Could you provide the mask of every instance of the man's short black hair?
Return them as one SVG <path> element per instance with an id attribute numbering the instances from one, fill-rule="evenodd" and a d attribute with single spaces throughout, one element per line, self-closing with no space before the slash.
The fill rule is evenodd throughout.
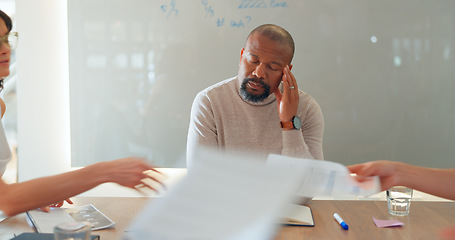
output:
<path id="1" fill-rule="evenodd" d="M 283 28 L 277 25 L 271 24 L 264 24 L 257 27 L 253 30 L 250 33 L 247 38 L 247 40 L 248 40 L 250 36 L 257 33 L 263 36 L 265 36 L 274 41 L 276 41 L 286 45 L 291 49 L 291 59 L 293 58 L 295 47 L 294 41 L 290 33 Z"/>

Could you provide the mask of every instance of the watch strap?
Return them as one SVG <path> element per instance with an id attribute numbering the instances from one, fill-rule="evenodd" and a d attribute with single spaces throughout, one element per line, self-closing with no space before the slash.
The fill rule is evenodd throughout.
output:
<path id="1" fill-rule="evenodd" d="M 293 122 L 291 121 L 287 122 L 280 122 L 280 127 L 282 128 L 289 129 L 293 129 L 294 127 Z"/>

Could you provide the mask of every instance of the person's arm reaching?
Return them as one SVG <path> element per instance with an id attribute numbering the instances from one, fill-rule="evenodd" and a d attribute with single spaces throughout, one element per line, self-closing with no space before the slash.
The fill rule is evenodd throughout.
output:
<path id="1" fill-rule="evenodd" d="M 154 188 L 146 185 L 142 180 L 147 178 L 160 183 L 160 181 L 154 177 L 147 174 L 148 170 L 157 172 L 153 167 L 147 164 L 140 158 L 125 158 L 118 160 L 96 163 L 81 169 L 52 176 L 40 178 L 24 182 L 12 184 L 7 184 L 0 180 L 0 210 L 8 216 L 12 216 L 22 212 L 37 208 L 61 201 L 68 198 L 91 189 L 103 183 L 114 182 L 123 186 L 135 189 L 136 186 L 143 185 L 154 190 Z"/>
<path id="2" fill-rule="evenodd" d="M 455 169 L 445 169 L 427 168 L 399 162 L 381 160 L 348 166 L 348 168 L 352 173 L 356 173 L 359 177 L 378 176 L 380 177 L 381 187 L 383 191 L 393 186 L 405 186 L 411 188 L 430 194 L 444 198 L 455 200 L 455 189 L 446 186 L 455 186 Z"/>

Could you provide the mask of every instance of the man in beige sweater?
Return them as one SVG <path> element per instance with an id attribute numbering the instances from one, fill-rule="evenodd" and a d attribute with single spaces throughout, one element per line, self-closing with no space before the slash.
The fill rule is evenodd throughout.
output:
<path id="1" fill-rule="evenodd" d="M 249 34 L 245 46 L 241 51 L 238 75 L 218 83 L 198 93 L 193 102 L 187 142 L 187 164 L 189 169 L 198 160 L 193 157 L 198 146 L 211 146 L 223 151 L 246 151 L 266 155 L 272 153 L 304 158 L 323 159 L 322 143 L 324 124 L 322 112 L 317 102 L 308 94 L 298 89 L 297 82 L 291 71 L 292 67 L 291 63 L 294 53 L 294 42 L 291 35 L 284 29 L 276 25 L 266 24 L 258 27 Z"/>

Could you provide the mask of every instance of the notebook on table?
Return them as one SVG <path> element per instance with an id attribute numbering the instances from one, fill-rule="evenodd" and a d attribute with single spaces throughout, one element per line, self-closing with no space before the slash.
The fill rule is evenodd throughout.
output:
<path id="1" fill-rule="evenodd" d="M 284 213 L 282 214 L 281 221 L 284 225 L 303 226 L 315 227 L 314 226 L 314 219 L 312 213 L 311 208 L 307 206 L 295 204 L 290 204 L 284 209 Z"/>

